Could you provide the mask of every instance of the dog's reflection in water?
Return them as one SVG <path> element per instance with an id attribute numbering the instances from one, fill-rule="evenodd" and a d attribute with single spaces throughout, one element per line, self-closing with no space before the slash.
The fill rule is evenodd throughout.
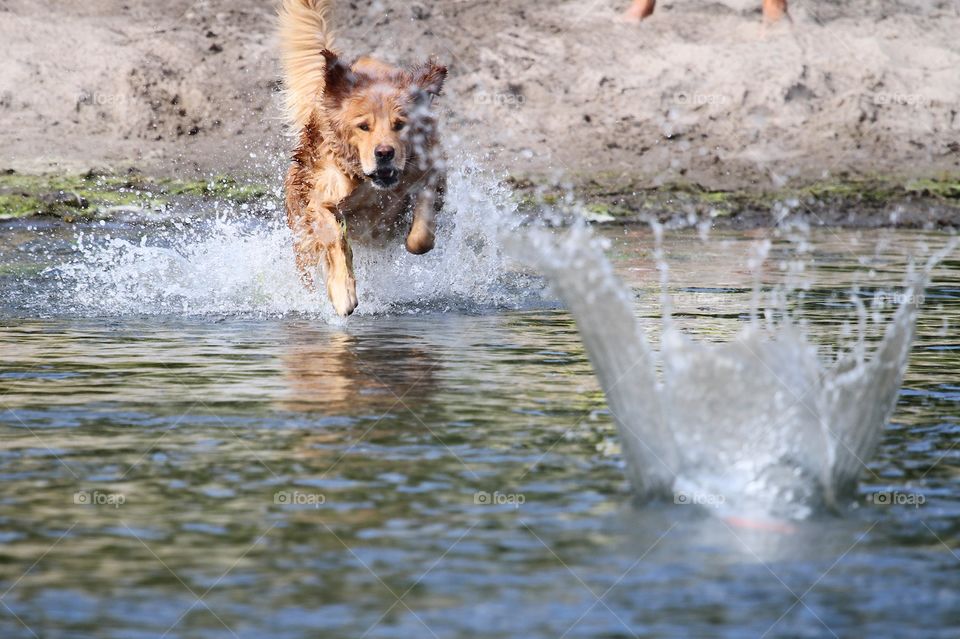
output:
<path id="1" fill-rule="evenodd" d="M 350 416 L 373 415 L 378 417 L 389 412 L 414 411 L 433 393 L 436 385 L 434 373 L 438 362 L 425 349 L 398 343 L 400 339 L 387 342 L 341 333 L 323 334 L 297 333 L 283 358 L 284 371 L 288 392 L 281 408 L 288 411 L 321 413 L 331 416 L 346 415 Z"/>

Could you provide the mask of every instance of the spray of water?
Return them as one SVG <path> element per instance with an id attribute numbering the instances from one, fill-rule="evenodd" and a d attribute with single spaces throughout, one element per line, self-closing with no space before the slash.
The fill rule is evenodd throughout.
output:
<path id="1" fill-rule="evenodd" d="M 727 344 L 701 344 L 680 332 L 665 312 L 660 351 L 652 350 L 634 319 L 631 294 L 618 282 L 598 240 L 584 226 L 576 226 L 561 238 L 545 231 L 531 232 L 521 255 L 542 270 L 573 313 L 619 428 L 630 478 L 638 493 L 649 496 L 720 497 L 726 506 L 800 518 L 824 506 L 835 506 L 852 491 L 894 407 L 913 336 L 917 307 L 931 268 L 941 256 L 935 256 L 921 272 L 908 275 L 904 301 L 886 327 L 884 339 L 868 353 L 863 333 L 851 349 L 827 359 L 805 337 L 803 328 L 786 313 L 760 315 L 756 310 L 738 338 Z M 126 237 L 78 236 L 73 258 L 47 273 L 59 280 L 60 307 L 76 314 L 271 315 L 302 313 L 337 322 L 323 293 L 309 293 L 300 284 L 293 261 L 291 233 L 279 216 L 267 221 L 224 210 L 213 219 L 199 222 L 181 221 Z M 511 306 L 540 295 L 540 283 L 514 268 L 504 254 L 501 239 L 515 235 L 518 220 L 509 190 L 464 160 L 451 170 L 446 212 L 440 221 L 437 250 L 424 257 L 411 256 L 400 244 L 383 249 L 356 246 L 355 261 L 362 314 Z M 669 276 L 665 261 L 659 260 L 664 284 Z M 764 250 L 754 260 L 762 263 Z"/>
<path id="2" fill-rule="evenodd" d="M 724 344 L 700 343 L 679 331 L 665 312 L 659 353 L 651 348 L 634 318 L 632 296 L 616 277 L 603 252 L 603 243 L 580 225 L 560 237 L 546 231 L 531 232 L 524 254 L 545 274 L 574 316 L 618 427 L 632 485 L 642 496 L 670 498 L 768 516 L 802 518 L 825 507 L 835 507 L 852 492 L 866 462 L 871 458 L 896 402 L 912 342 L 917 309 L 931 269 L 946 253 L 934 256 L 922 272 L 909 272 L 902 304 L 886 326 L 883 340 L 868 354 L 863 335 L 851 351 L 827 359 L 805 337 L 803 329 L 785 312 L 776 321 L 759 322 L 757 312 L 733 341 Z"/>
<path id="3" fill-rule="evenodd" d="M 78 235 L 73 259 L 49 271 L 58 280 L 62 307 L 79 314 L 270 315 L 305 313 L 337 322 L 324 292 L 310 292 L 301 287 L 293 260 L 292 235 L 279 214 L 270 220 L 254 219 L 248 213 L 222 208 L 213 219 L 182 221 L 123 237 Z M 439 221 L 437 248 L 426 256 L 411 256 L 400 243 L 383 249 L 354 246 L 361 315 L 516 305 L 538 288 L 531 278 L 510 268 L 498 238 L 517 224 L 509 191 L 470 160 L 462 160 L 450 171 L 446 211 Z"/>

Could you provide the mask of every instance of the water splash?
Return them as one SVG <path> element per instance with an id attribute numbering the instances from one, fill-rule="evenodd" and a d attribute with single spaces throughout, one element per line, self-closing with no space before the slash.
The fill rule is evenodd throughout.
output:
<path id="1" fill-rule="evenodd" d="M 307 313 L 337 322 L 324 293 L 310 293 L 300 285 L 293 258 L 291 233 L 278 214 L 272 220 L 257 220 L 249 214 L 230 209 L 219 211 L 215 219 L 183 221 L 121 237 L 98 234 L 78 235 L 73 259 L 48 271 L 59 280 L 60 306 L 71 313 L 122 315 L 222 315 Z M 439 220 L 437 248 L 425 257 L 408 254 L 400 243 L 385 249 L 355 246 L 355 259 L 361 315 L 457 308 L 477 308 L 516 305 L 540 288 L 530 277 L 512 269 L 499 243 L 500 234 L 516 225 L 515 207 L 508 190 L 470 160 L 461 161 L 449 174 L 447 208 Z"/>
<path id="2" fill-rule="evenodd" d="M 659 353 L 651 348 L 634 317 L 632 295 L 618 280 L 603 252 L 603 242 L 579 225 L 560 238 L 545 231 L 531 232 L 526 256 L 543 271 L 574 316 L 620 433 L 630 481 L 639 495 L 721 506 L 724 510 L 802 519 L 818 509 L 836 506 L 853 492 L 858 478 L 876 448 L 883 429 L 893 411 L 909 355 L 918 308 L 930 271 L 957 243 L 932 258 L 922 272 L 908 274 L 905 294 L 880 343 L 868 354 L 863 334 L 853 349 L 837 357 L 826 358 L 806 338 L 801 327 L 785 312 L 775 321 L 759 322 L 756 314 L 733 341 L 723 344 L 697 342 L 679 331 L 665 312 Z"/>

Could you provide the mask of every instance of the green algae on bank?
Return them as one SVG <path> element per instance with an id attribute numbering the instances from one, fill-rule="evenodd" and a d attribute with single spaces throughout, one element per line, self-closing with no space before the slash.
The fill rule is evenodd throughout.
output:
<path id="1" fill-rule="evenodd" d="M 691 182 L 651 186 L 634 176 L 594 174 L 575 182 L 571 190 L 524 179 L 507 180 L 516 192 L 521 210 L 533 212 L 543 205 L 563 206 L 577 202 L 589 221 L 597 223 L 627 223 L 681 216 L 709 219 L 720 225 L 751 227 L 775 225 L 787 215 L 804 215 L 812 224 L 842 226 L 960 227 L 960 180 L 947 176 L 908 180 L 886 177 L 826 180 L 800 186 L 787 186 L 777 189 L 711 189 Z M 91 219 L 109 219 L 119 214 L 150 214 L 195 208 L 197 204 L 220 203 L 252 206 L 281 196 L 275 187 L 222 175 L 203 180 L 183 180 L 149 177 L 135 171 L 126 174 L 26 175 L 8 171 L 0 176 L 0 221 L 50 215 L 70 222 Z"/>
<path id="2" fill-rule="evenodd" d="M 39 199 L 27 193 L 19 192 L 0 194 L 0 219 L 11 219 L 31 216 L 43 210 L 44 204 Z"/>
<path id="3" fill-rule="evenodd" d="M 826 180 L 799 186 L 786 186 L 776 189 L 711 189 L 692 183 L 673 183 L 653 187 L 629 176 L 598 174 L 586 177 L 566 192 L 558 187 L 546 187 L 528 179 L 515 179 L 510 182 L 517 192 L 522 211 L 534 211 L 540 203 L 554 206 L 579 202 L 581 211 L 590 222 L 632 223 L 655 219 L 663 221 L 681 216 L 711 220 L 720 225 L 751 227 L 776 225 L 787 216 L 800 217 L 815 225 L 858 227 L 894 226 L 925 227 L 960 227 L 960 181 L 948 177 L 906 180 L 889 177 Z"/>
<path id="4" fill-rule="evenodd" d="M 135 172 L 123 175 L 90 173 L 79 175 L 27 175 L 8 171 L 0 176 L 0 220 L 24 218 L 34 216 L 55 216 L 67 221 L 108 218 L 118 212 L 142 212 L 163 211 L 173 204 L 188 201 L 204 201 L 243 204 L 255 202 L 269 196 L 270 190 L 266 185 L 250 182 L 241 182 L 229 176 L 217 176 L 207 180 L 194 181 L 150 178 Z"/>

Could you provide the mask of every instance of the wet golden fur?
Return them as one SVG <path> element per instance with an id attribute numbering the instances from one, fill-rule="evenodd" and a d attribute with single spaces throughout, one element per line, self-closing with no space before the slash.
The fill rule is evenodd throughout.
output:
<path id="1" fill-rule="evenodd" d="M 433 98 L 441 93 L 447 69 L 431 61 L 412 68 L 400 68 L 365 56 L 348 65 L 334 52 L 328 17 L 332 0 L 284 0 L 280 12 L 280 33 L 287 101 L 287 116 L 299 139 L 286 180 L 287 220 L 294 234 L 297 265 L 306 286 L 313 287 L 313 275 L 318 265 L 323 269 L 327 291 L 336 312 L 346 317 L 358 304 L 350 241 L 388 241 L 406 234 L 406 249 L 415 254 L 428 253 L 435 245 L 435 215 L 442 209 L 445 178 L 437 151 L 436 120 L 431 109 Z M 403 229 L 408 212 L 413 219 Z"/>

